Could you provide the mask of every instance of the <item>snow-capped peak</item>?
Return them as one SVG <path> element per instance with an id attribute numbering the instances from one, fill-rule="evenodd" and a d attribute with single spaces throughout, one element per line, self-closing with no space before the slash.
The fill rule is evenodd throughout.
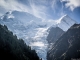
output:
<path id="1" fill-rule="evenodd" d="M 75 21 L 68 16 L 69 15 L 65 15 L 63 16 L 58 20 L 56 21 L 58 28 L 59 26 L 62 30 L 67 31 L 72 25 L 76 23 L 76 21 Z"/>
<path id="2" fill-rule="evenodd" d="M 12 15 L 12 11 L 10 11 L 6 13 L 8 20 L 10 18 L 14 18 L 13 13 Z"/>
<path id="3" fill-rule="evenodd" d="M 63 16 L 58 20 L 56 20 L 57 25 L 58 24 L 62 22 L 60 21 L 64 20 L 62 19 L 67 16 L 67 14 Z"/>
<path id="4" fill-rule="evenodd" d="M 7 14 L 12 14 L 12 11 L 8 11 L 8 12 L 5 13 Z"/>
<path id="5" fill-rule="evenodd" d="M 71 27 L 69 26 L 71 26 L 76 22 L 69 17 L 70 16 L 65 15 L 58 20 L 44 20 L 44 21 L 39 18 L 36 17 L 28 13 L 15 11 L 10 11 L 5 14 L 0 18 L 1 20 L 0 19 L 0 24 L 5 25 L 3 24 L 7 25 L 8 29 L 12 31 L 12 32 L 18 36 L 18 38 L 20 38 L 24 39 L 25 42 L 31 46 L 32 46 L 32 48 L 36 50 L 40 58 L 43 58 L 41 59 L 46 60 L 47 50 L 48 46 L 48 42 L 47 42 L 46 38 L 48 34 L 48 31 L 47 30 L 51 27 L 59 27 L 65 31 L 69 28 Z M 14 19 L 9 19 L 12 18 Z"/>
<path id="6" fill-rule="evenodd" d="M 0 19 L 3 20 L 7 19 L 14 18 L 14 17 L 12 13 L 12 11 L 10 11 L 6 12 L 3 16 L 2 15 Z"/>

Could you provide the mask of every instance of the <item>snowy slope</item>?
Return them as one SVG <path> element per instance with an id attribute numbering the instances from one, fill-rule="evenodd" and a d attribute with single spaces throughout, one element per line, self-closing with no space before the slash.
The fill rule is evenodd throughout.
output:
<path id="1" fill-rule="evenodd" d="M 67 31 L 72 25 L 76 23 L 76 21 L 75 21 L 68 16 L 69 15 L 64 15 L 64 16 L 60 18 L 60 19 L 55 22 L 57 22 L 57 26 L 61 28 L 62 30 Z"/>
<path id="2" fill-rule="evenodd" d="M 44 20 L 41 20 L 41 19 L 34 16 L 28 13 L 15 11 L 11 12 L 13 11 L 10 11 L 8 12 L 2 16 L 0 18 L 0 24 L 4 25 L 4 24 L 8 26 L 9 30 L 10 30 L 15 34 L 19 37 L 17 38 L 23 38 L 26 43 L 27 44 L 31 46 L 33 50 L 34 49 L 35 49 L 41 59 L 42 58 L 44 60 L 46 60 L 47 53 L 48 47 L 48 43 L 46 39 L 47 35 L 48 35 L 48 31 L 47 31 L 50 27 L 54 27 L 58 26 L 59 27 L 65 31 L 72 25 L 76 22 L 74 21 L 66 15 L 66 16 L 63 17 L 58 20 L 53 21 L 55 20 L 46 20 L 48 21 Z"/>
<path id="3" fill-rule="evenodd" d="M 48 43 L 46 40 L 47 33 L 47 29 L 48 29 L 46 25 L 40 22 L 41 20 L 40 19 L 33 16 L 27 13 L 26 15 L 24 12 L 16 12 L 18 11 L 13 12 L 9 11 L 11 12 L 8 12 L 2 16 L 1 16 L 0 20 L 0 24 L 4 25 L 4 24 L 8 26 L 9 30 L 14 31 L 12 32 L 18 36 L 18 38 L 23 38 L 26 43 L 27 44 L 33 47 L 31 48 L 34 49 L 35 49 L 38 54 L 40 58 L 43 58 L 43 60 L 46 60 L 47 51 L 47 47 Z"/>

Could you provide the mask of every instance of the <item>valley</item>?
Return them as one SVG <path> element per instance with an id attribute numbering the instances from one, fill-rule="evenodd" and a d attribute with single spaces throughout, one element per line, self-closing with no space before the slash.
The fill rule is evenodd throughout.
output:
<path id="1" fill-rule="evenodd" d="M 62 16 L 60 19 L 55 21 L 56 20 L 51 20 L 45 21 L 44 19 L 44 21 L 39 18 L 36 17 L 28 13 L 21 12 L 15 11 L 10 11 L 4 14 L 4 15 L 0 17 L 0 24 L 5 25 L 7 26 L 9 30 L 13 32 L 14 35 L 17 35 L 18 38 L 22 38 L 25 42 L 27 45 L 31 46 L 31 50 L 32 49 L 36 50 L 37 53 L 40 58 L 42 58 L 42 60 L 51 60 L 56 59 L 48 56 L 53 56 L 54 54 L 51 55 L 51 54 L 53 51 L 53 49 L 56 43 L 61 36 L 64 35 L 69 28 L 76 23 L 74 20 L 73 20 L 67 15 Z M 56 48 L 55 49 L 56 51 Z"/>

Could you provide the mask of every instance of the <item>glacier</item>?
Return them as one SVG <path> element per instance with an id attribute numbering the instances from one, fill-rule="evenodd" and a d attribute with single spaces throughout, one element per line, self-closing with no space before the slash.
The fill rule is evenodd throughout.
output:
<path id="1" fill-rule="evenodd" d="M 75 21 L 70 18 L 70 17 L 66 15 L 57 20 L 43 20 L 32 15 L 28 13 L 16 11 L 10 11 L 4 14 L 4 15 L 0 17 L 0 24 L 5 25 L 7 25 L 8 29 L 14 33 L 15 36 L 15 34 L 19 37 L 17 38 L 21 38 L 24 39 L 25 43 L 30 46 L 31 46 L 32 49 L 35 49 L 39 57 L 43 59 L 44 60 L 46 60 L 48 48 L 48 41 L 46 40 L 48 33 L 49 28 L 54 27 L 59 27 L 65 31 L 67 31 L 69 27 L 75 23 Z"/>

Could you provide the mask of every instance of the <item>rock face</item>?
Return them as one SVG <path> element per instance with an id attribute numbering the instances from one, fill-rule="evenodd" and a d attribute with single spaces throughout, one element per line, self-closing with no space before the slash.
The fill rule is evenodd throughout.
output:
<path id="1" fill-rule="evenodd" d="M 50 51 L 49 49 L 47 56 L 47 60 L 67 60 L 76 59 L 80 59 L 80 24 L 75 24 L 69 29 L 68 30 L 68 31 L 61 36 L 52 47 Z"/>
<path id="2" fill-rule="evenodd" d="M 52 27 L 51 29 L 50 27 L 49 33 L 47 37 L 47 40 L 49 44 L 52 43 L 53 43 L 59 38 L 63 35 L 64 31 L 58 27 Z"/>

